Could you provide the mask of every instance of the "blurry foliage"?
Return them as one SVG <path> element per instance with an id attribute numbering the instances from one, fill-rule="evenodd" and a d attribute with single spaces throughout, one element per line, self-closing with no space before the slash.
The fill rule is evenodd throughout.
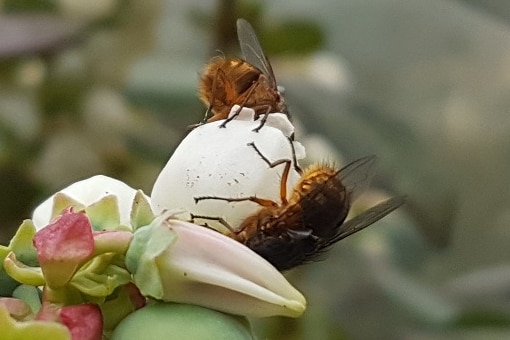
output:
<path id="1" fill-rule="evenodd" d="M 220 51 L 226 54 L 234 53 L 235 55 L 239 54 L 237 36 L 235 30 L 235 19 L 242 17 L 249 21 L 255 30 L 267 56 L 273 56 L 282 54 L 293 55 L 299 55 L 311 53 L 324 47 L 325 40 L 324 35 L 319 25 L 313 20 L 308 20 L 301 18 L 297 20 L 284 18 L 276 22 L 266 23 L 263 18 L 265 7 L 262 1 L 240 1 L 224 0 L 218 1 L 219 5 L 213 16 L 210 12 L 203 10 L 191 10 L 190 19 L 206 33 L 214 26 L 215 30 L 211 52 Z"/>
<path id="2" fill-rule="evenodd" d="M 0 38 L 0 142 L 0 170 L 5 183 L 1 195 L 3 224 L 0 242 L 6 244 L 12 232 L 22 219 L 29 217 L 31 209 L 49 193 L 78 179 L 98 173 L 104 173 L 117 177 L 132 177 L 137 185 L 148 191 L 152 182 L 143 175 L 147 170 L 153 177 L 166 155 L 161 153 L 156 159 L 145 152 L 149 147 L 140 147 L 149 141 L 139 132 L 145 129 L 153 130 L 150 125 L 160 125 L 150 112 L 130 105 L 122 96 L 126 75 L 136 57 L 146 52 L 152 38 L 152 19 L 157 11 L 157 1 L 144 10 L 144 4 L 118 3 L 111 12 L 98 12 L 94 18 L 85 13 L 83 17 L 67 17 L 39 6 L 43 2 L 4 3 L 4 14 L 0 18 Z M 145 119 L 147 123 L 141 127 L 138 122 Z M 161 140 L 168 147 L 168 137 Z M 134 20 L 139 27 L 131 26 Z"/>
<path id="3" fill-rule="evenodd" d="M 100 173 L 116 177 L 150 194 L 151 184 L 189 125 L 200 121 L 205 111 L 195 95 L 198 74 L 211 54 L 238 54 L 235 19 L 243 16 L 254 25 L 279 80 L 286 89 L 286 98 L 298 129 L 297 139 L 319 155 L 320 149 L 337 151 L 330 161 L 340 162 L 375 153 L 382 162 L 371 193 L 359 201 L 358 210 L 395 191 L 408 194 L 409 204 L 368 230 L 334 247 L 326 260 L 288 272 L 288 278 L 308 297 L 309 307 L 303 318 L 295 320 L 275 318 L 253 321 L 255 331 L 261 339 L 416 339 L 505 338 L 510 336 L 510 252 L 510 178 L 508 102 L 510 59 L 510 7 L 507 1 L 378 1 L 335 0 L 282 2 L 242 1 L 92 1 L 87 8 L 85 2 L 24 0 L 1 2 L 0 31 L 0 243 L 6 244 L 15 229 L 41 199 L 76 180 Z M 318 149 L 307 145 L 312 135 Z"/>
<path id="4" fill-rule="evenodd" d="M 54 11 L 58 9 L 57 1 L 43 0 L 4 0 L 3 3 L 3 9 L 5 13 L 14 13 L 19 12 L 24 13 L 31 12 Z"/>
<path id="5" fill-rule="evenodd" d="M 315 22 L 297 21 L 286 20 L 272 30 L 262 30 L 259 36 L 260 39 L 265 48 L 265 52 L 269 55 L 277 55 L 281 54 L 294 55 L 299 55 L 312 53 L 324 47 L 324 37 L 321 29 Z"/>

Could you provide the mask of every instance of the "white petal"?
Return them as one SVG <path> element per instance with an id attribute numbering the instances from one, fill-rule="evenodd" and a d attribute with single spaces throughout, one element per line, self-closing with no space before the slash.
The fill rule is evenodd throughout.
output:
<path id="1" fill-rule="evenodd" d="M 120 212 L 121 224 L 128 226 L 130 225 L 130 213 L 134 198 L 136 194 L 136 190 L 124 183 L 116 179 L 102 175 L 97 175 L 84 180 L 76 182 L 58 192 L 63 193 L 86 206 L 90 205 L 98 201 L 102 198 L 108 195 L 113 195 L 117 196 L 119 212 Z M 33 212 L 32 219 L 37 230 L 38 230 L 50 223 L 53 205 L 54 194 L 37 207 Z"/>
<path id="2" fill-rule="evenodd" d="M 171 219 L 166 221 L 166 226 L 177 233 L 177 241 L 159 256 L 158 262 L 165 293 L 163 300 L 197 304 L 230 313 L 258 317 L 277 315 L 296 317 L 302 314 L 306 307 L 306 301 L 302 294 L 298 291 L 267 261 L 243 245 L 215 231 L 186 222 Z"/>
<path id="3" fill-rule="evenodd" d="M 287 117 L 284 113 L 270 113 L 267 118 L 264 127 L 271 127 L 279 129 L 286 137 L 290 137 L 294 132 L 294 127 Z M 235 119 L 239 121 L 241 120 L 253 122 L 255 121 L 255 111 L 252 109 L 243 107 L 239 113 L 238 112 L 239 105 L 234 105 L 229 113 L 229 117 L 230 117 L 237 113 L 239 114 Z M 255 127 L 256 127 L 260 124 L 260 120 L 257 120 Z"/>
<path id="4" fill-rule="evenodd" d="M 219 128 L 223 121 L 208 123 L 196 128 L 188 134 L 175 151 L 155 182 L 151 196 L 154 213 L 159 214 L 164 210 L 177 208 L 199 215 L 224 218 L 232 227 L 236 227 L 248 216 L 256 212 L 261 207 L 252 202 L 228 202 L 216 200 L 206 200 L 195 203 L 194 197 L 205 196 L 214 196 L 232 198 L 255 196 L 280 202 L 280 180 L 284 167 L 283 163 L 271 169 L 248 143 L 254 142 L 263 155 L 272 162 L 282 159 L 292 159 L 292 150 L 288 135 L 294 129 L 284 114 L 270 114 L 266 125 L 258 132 L 252 131 L 260 125 L 260 120 L 253 121 L 253 109 L 243 109 L 239 117 L 229 122 L 225 128 Z M 300 176 L 292 166 L 287 183 L 287 194 L 289 195 Z M 305 155 L 301 144 L 295 143 L 298 159 Z M 219 224 L 209 220 L 205 222 L 217 228 L 223 227 Z"/>

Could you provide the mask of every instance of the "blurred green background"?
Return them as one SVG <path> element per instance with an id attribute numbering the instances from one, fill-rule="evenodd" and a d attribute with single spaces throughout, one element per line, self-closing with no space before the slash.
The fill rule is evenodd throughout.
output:
<path id="1" fill-rule="evenodd" d="M 244 17 L 253 24 L 273 65 L 279 83 L 285 87 L 286 99 L 298 129 L 297 138 L 307 146 L 308 161 L 327 160 L 348 161 L 369 154 L 379 155 L 380 165 L 373 190 L 359 202 L 360 210 L 386 195 L 407 193 L 408 204 L 369 229 L 335 246 L 325 261 L 299 268 L 286 275 L 307 297 L 310 305 L 302 319 L 273 318 L 253 321 L 254 332 L 262 339 L 510 339 L 510 2 L 502 0 L 364 0 L 271 1 L 109 0 L 78 1 L 70 0 L 2 0 L 0 4 L 0 243 L 7 244 L 17 226 L 43 198 L 75 181 L 100 173 L 113 176 L 149 193 L 156 176 L 185 133 L 186 126 L 200 121 L 205 109 L 195 95 L 198 76 L 208 58 L 219 52 L 238 53 L 234 19 Z"/>

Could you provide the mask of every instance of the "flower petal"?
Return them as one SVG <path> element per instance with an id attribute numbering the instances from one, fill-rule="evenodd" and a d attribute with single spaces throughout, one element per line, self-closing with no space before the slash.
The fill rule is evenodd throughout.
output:
<path id="1" fill-rule="evenodd" d="M 124 267 L 117 265 L 121 262 L 118 255 L 114 253 L 106 253 L 95 257 L 80 268 L 80 269 L 73 277 L 70 283 L 71 286 L 90 297 L 102 298 L 103 299 L 112 294 L 115 289 L 131 281 L 131 275 Z"/>
<path id="2" fill-rule="evenodd" d="M 140 190 L 138 190 L 133 201 L 133 205 L 131 211 L 131 224 L 134 229 L 151 223 L 155 216 L 151 208 L 150 202 L 147 196 Z"/>
<path id="3" fill-rule="evenodd" d="M 94 242 L 94 254 L 96 255 L 110 252 L 115 253 L 120 255 L 125 253 L 133 236 L 131 232 L 115 230 L 111 231 L 93 232 Z"/>
<path id="4" fill-rule="evenodd" d="M 100 231 L 103 230 L 114 230 L 119 228 L 120 222 L 120 214 L 118 210 L 118 200 L 117 196 L 113 195 L 106 195 L 98 201 L 93 203 L 86 208 L 87 215 L 90 220 L 94 230 Z"/>
<path id="5" fill-rule="evenodd" d="M 120 216 L 120 223 L 126 226 L 130 226 L 130 214 L 133 201 L 137 191 L 126 184 L 116 179 L 101 175 L 97 175 L 81 181 L 76 182 L 58 192 L 63 193 L 76 202 L 80 202 L 83 206 L 88 206 L 98 201 L 102 198 L 109 195 L 115 195 L 118 200 L 118 209 Z M 37 229 L 45 227 L 53 218 L 70 205 L 59 207 L 60 211 L 56 211 L 56 215 L 53 213 L 54 199 L 56 195 L 53 195 L 38 206 L 33 212 L 32 219 Z"/>
<path id="6" fill-rule="evenodd" d="M 6 260 L 8 265 L 14 270 L 19 267 L 23 270 L 28 266 L 26 265 L 34 266 L 38 265 L 37 254 L 32 242 L 35 234 L 35 228 L 33 224 L 30 220 L 24 220 L 16 232 L 15 236 L 11 240 L 9 246 L 0 245 L 0 296 L 11 296 L 14 289 L 18 286 L 20 281 L 16 282 L 10 275 L 10 274 L 5 267 L 7 265 L 4 261 L 9 255 L 11 258 Z M 38 281 L 42 278 L 42 274 L 39 273 L 35 275 L 38 277 Z"/>
<path id="7" fill-rule="evenodd" d="M 17 322 L 12 318 L 10 317 L 8 312 L 4 307 L 0 306 L 0 326 L 2 338 L 7 339 L 41 339 L 64 340 L 72 340 L 68 329 L 60 323 L 44 321 L 35 321 Z"/>
<path id="8" fill-rule="evenodd" d="M 56 288 L 65 286 L 74 274 L 80 265 L 92 256 L 94 249 L 94 240 L 90 222 L 87 216 L 83 213 L 78 213 L 67 211 L 51 224 L 37 232 L 34 239 L 34 244 L 38 253 L 38 258 L 48 286 Z"/>
<path id="9" fill-rule="evenodd" d="M 14 252 L 10 252 L 8 256 L 4 259 L 3 263 L 3 267 L 6 273 L 12 278 L 18 282 L 24 284 L 35 286 L 41 286 L 45 284 L 45 279 L 42 271 L 40 267 L 34 267 L 28 266 L 21 262 L 16 259 Z"/>
<path id="10" fill-rule="evenodd" d="M 81 304 L 79 305 L 75 305 L 64 307 L 60 310 L 59 315 L 62 322 L 70 331 L 73 339 L 86 340 L 102 340 L 103 325 L 103 321 L 100 308 L 95 304 Z"/>
<path id="11" fill-rule="evenodd" d="M 27 304 L 22 300 L 15 298 L 4 297 L 0 297 L 0 306 L 5 308 L 9 312 L 10 316 L 19 321 L 23 321 L 33 315 L 32 311 L 28 304 Z"/>
<path id="12" fill-rule="evenodd" d="M 271 264 L 245 246 L 215 231 L 186 222 L 176 220 L 169 214 L 163 214 L 149 226 L 138 229 L 126 256 L 127 266 L 133 273 L 135 282 L 143 294 L 162 300 L 195 304 L 234 314 L 261 317 L 280 315 L 296 317 L 302 314 L 306 307 L 306 300 Z"/>
<path id="13" fill-rule="evenodd" d="M 280 182 L 284 166 L 280 165 L 271 169 L 249 143 L 253 142 L 263 155 L 271 161 L 286 159 L 292 160 L 292 148 L 288 137 L 280 128 L 270 125 L 274 121 L 290 123 L 284 115 L 269 115 L 268 122 L 258 133 L 253 131 L 261 122 L 253 120 L 253 110 L 244 108 L 239 117 L 229 122 L 225 128 L 219 128 L 224 121 L 211 122 L 198 127 L 191 131 L 176 149 L 157 179 L 152 189 L 151 198 L 154 213 L 159 214 L 166 209 L 181 209 L 195 214 L 211 217 L 222 217 L 235 229 L 246 217 L 256 212 L 261 207 L 253 202 L 230 202 L 207 199 L 196 203 L 194 198 L 201 196 L 215 196 L 233 198 L 255 196 L 280 202 Z M 287 183 L 287 192 L 290 192 L 300 176 L 292 166 Z M 206 224 L 222 231 L 224 226 L 213 220 L 204 220 Z M 249 119 L 244 119 L 245 111 L 250 114 Z M 296 154 L 298 159 L 305 155 Z"/>

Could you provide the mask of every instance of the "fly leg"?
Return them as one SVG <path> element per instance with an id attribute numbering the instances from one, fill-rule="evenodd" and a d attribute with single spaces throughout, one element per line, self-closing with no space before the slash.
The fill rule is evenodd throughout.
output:
<path id="1" fill-rule="evenodd" d="M 196 215 L 192 213 L 190 213 L 191 217 L 191 222 L 194 222 L 195 219 L 203 219 L 207 220 L 216 221 L 223 225 L 224 227 L 230 231 L 230 232 L 235 233 L 234 229 L 226 220 L 221 217 L 215 217 L 199 215 Z M 208 227 L 207 224 L 206 227 Z"/>
<path id="2" fill-rule="evenodd" d="M 272 168 L 280 164 L 286 163 L 287 162 L 291 162 L 291 161 L 286 159 L 278 160 L 274 162 L 270 162 L 261 152 L 256 146 L 254 142 L 250 142 L 247 146 L 251 146 L 270 168 Z M 303 171 L 299 165 L 298 164 L 296 156 L 295 148 L 293 142 L 293 136 L 289 137 L 288 138 L 291 148 L 292 156 L 292 163 L 294 168 L 296 172 L 301 175 Z"/>
<path id="3" fill-rule="evenodd" d="M 288 204 L 287 197 L 287 183 L 290 170 L 290 166 L 293 164 L 296 171 L 300 174 L 303 173 L 301 169 L 298 165 L 292 140 L 289 139 L 291 145 L 292 153 L 292 160 L 288 159 L 280 159 L 272 162 L 265 156 L 262 153 L 257 147 L 254 142 L 248 143 L 247 145 L 252 147 L 255 151 L 267 165 L 271 168 L 273 168 L 279 165 L 284 164 L 284 169 L 282 173 L 282 177 L 280 183 L 280 198 L 283 205 Z"/>
<path id="4" fill-rule="evenodd" d="M 200 196 L 198 197 L 194 197 L 195 203 L 198 203 L 199 201 L 206 200 L 220 200 L 230 202 L 237 202 L 250 201 L 259 204 L 260 206 L 267 207 L 277 207 L 278 205 L 274 201 L 266 199 L 259 198 L 255 196 L 244 197 L 240 198 L 230 198 L 215 196 Z"/>
<path id="5" fill-rule="evenodd" d="M 252 95 L 259 84 L 260 83 L 255 81 L 250 87 L 243 102 L 239 105 L 239 107 L 234 114 L 233 114 L 224 121 L 219 127 L 221 128 L 225 128 L 227 123 L 231 121 L 237 117 L 240 113 L 243 107 L 245 107 L 248 101 Z"/>
<path id="6" fill-rule="evenodd" d="M 264 113 L 260 123 L 258 127 L 255 128 L 251 131 L 257 132 L 261 131 L 260 130 L 265 124 L 272 108 L 271 105 L 267 105 L 267 108 L 265 113 Z"/>

